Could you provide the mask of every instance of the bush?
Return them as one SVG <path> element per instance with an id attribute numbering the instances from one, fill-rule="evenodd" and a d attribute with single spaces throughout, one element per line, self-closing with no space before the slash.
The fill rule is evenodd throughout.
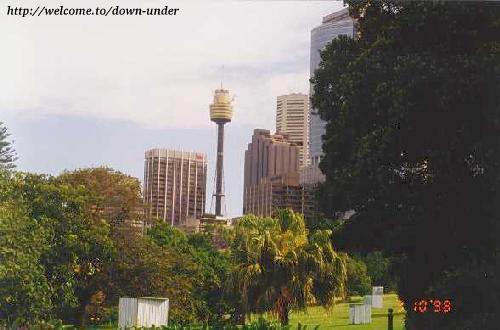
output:
<path id="1" fill-rule="evenodd" d="M 372 280 L 368 274 L 366 265 L 363 261 L 355 259 L 352 257 L 348 257 L 347 266 L 347 292 L 349 296 L 357 295 L 362 296 L 370 293 L 372 288 Z"/>
<path id="2" fill-rule="evenodd" d="M 373 251 L 375 252 L 371 252 L 362 259 L 366 265 L 368 274 L 372 281 L 373 285 L 378 286 L 383 286 L 385 292 L 392 292 L 397 291 L 397 282 L 396 277 L 392 274 L 391 269 L 394 263 L 392 259 L 384 256 L 382 252 L 378 251 Z"/>

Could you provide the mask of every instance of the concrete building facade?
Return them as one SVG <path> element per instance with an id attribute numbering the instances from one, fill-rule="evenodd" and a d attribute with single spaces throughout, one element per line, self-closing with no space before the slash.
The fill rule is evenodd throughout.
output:
<path id="1" fill-rule="evenodd" d="M 248 148 L 245 152 L 244 179 L 244 188 L 260 183 L 261 179 L 291 172 L 298 171 L 299 159 L 298 161 L 299 150 L 298 146 L 289 142 L 285 136 L 276 134 L 272 135 L 269 130 L 259 129 L 255 129 L 252 138 L 252 142 L 248 144 Z"/>
<path id="2" fill-rule="evenodd" d="M 207 167 L 207 156 L 203 153 L 182 151 L 166 149 L 152 149 L 145 152 L 144 175 L 144 201 L 147 207 L 147 220 L 158 218 L 174 226 L 185 227 L 195 219 L 200 219 L 205 210 Z"/>
<path id="3" fill-rule="evenodd" d="M 319 66 L 321 60 L 320 51 L 324 49 L 326 45 L 334 39 L 341 35 L 345 35 L 353 37 L 355 33 L 355 21 L 349 16 L 348 9 L 345 8 L 339 11 L 323 17 L 322 24 L 314 28 L 311 32 L 310 59 L 310 78 L 314 77 L 314 72 Z M 325 132 L 325 122 L 320 117 L 316 110 L 310 107 L 309 151 L 310 165 L 318 165 L 322 154 L 322 136 Z M 310 92 L 311 96 L 313 92 L 311 85 Z"/>
<path id="4" fill-rule="evenodd" d="M 314 211 L 314 207 L 312 195 L 312 191 L 304 188 L 305 187 L 299 184 L 299 174 L 297 172 L 293 173 L 283 174 L 272 177 L 264 177 L 259 184 L 253 185 L 247 188 L 245 192 L 246 197 L 244 203 L 244 214 L 252 214 L 260 216 L 272 216 L 273 212 L 278 209 L 291 208 L 296 212 L 300 212 L 307 218 L 311 216 Z"/>
<path id="5" fill-rule="evenodd" d="M 290 208 L 297 212 L 308 214 L 311 206 L 309 193 L 299 185 L 299 146 L 288 141 L 286 136 L 278 134 L 272 136 L 269 130 L 256 129 L 245 153 L 243 214 L 254 214 L 260 216 L 271 216 L 276 209 L 283 208 Z"/>
<path id="6" fill-rule="evenodd" d="M 309 98 L 308 94 L 296 93 L 277 96 L 276 127 L 276 133 L 279 134 L 286 135 L 289 142 L 296 144 L 299 148 L 299 168 L 308 165 L 309 153 Z"/>

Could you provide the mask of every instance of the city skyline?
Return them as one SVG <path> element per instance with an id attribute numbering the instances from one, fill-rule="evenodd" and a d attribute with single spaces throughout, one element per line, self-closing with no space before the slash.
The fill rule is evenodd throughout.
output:
<path id="1" fill-rule="evenodd" d="M 52 20 L 40 19 L 22 23 L 18 18 L 8 17 L 0 23 L 0 28 L 14 31 L 6 41 L 6 52 L 0 53 L 0 67 L 5 75 L 1 86 L 5 92 L 0 97 L 0 112 L 12 135 L 19 157 L 17 164 L 20 170 L 57 175 L 66 169 L 100 166 L 107 166 L 142 179 L 142 156 L 145 149 L 164 148 L 201 151 L 208 154 L 207 196 L 213 192 L 214 148 L 216 136 L 206 114 L 206 104 L 221 79 L 236 95 L 235 105 L 238 111 L 233 122 L 227 129 L 225 174 L 228 216 L 241 215 L 243 152 L 255 127 L 274 129 L 276 95 L 295 92 L 308 93 L 310 30 L 320 22 L 322 17 L 341 8 L 343 3 L 310 2 L 306 4 L 217 2 L 211 8 L 219 8 L 230 20 L 222 23 L 213 18 L 199 23 L 205 4 L 172 3 L 185 10 L 183 14 L 168 22 L 155 19 L 141 21 L 139 17 L 97 21 L 93 17 Z M 242 12 L 262 13 L 259 24 L 250 21 Z M 159 41 L 158 27 L 162 30 L 161 37 L 173 40 L 170 46 Z M 42 43 L 43 37 L 38 30 L 50 31 L 51 38 Z M 275 14 L 280 13 L 281 21 L 276 27 Z M 88 31 L 80 32 L 82 23 L 88 25 Z M 193 23 L 200 24 L 193 30 L 187 29 Z M 216 51 L 208 46 L 214 44 L 220 48 Z M 59 24 L 64 24 L 65 31 L 58 29 Z M 202 137 L 199 142 L 193 140 L 193 136 Z M 203 43 L 197 44 L 197 39 L 203 39 Z M 207 212 L 211 201 L 207 199 Z"/>

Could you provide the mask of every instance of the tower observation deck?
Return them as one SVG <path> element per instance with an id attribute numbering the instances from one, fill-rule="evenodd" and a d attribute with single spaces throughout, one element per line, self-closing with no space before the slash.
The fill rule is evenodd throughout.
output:
<path id="1" fill-rule="evenodd" d="M 232 101 L 229 95 L 229 91 L 224 89 L 215 90 L 214 100 L 210 107 L 210 120 L 218 124 L 220 123 L 224 124 L 231 121 L 232 117 L 233 109 Z"/>

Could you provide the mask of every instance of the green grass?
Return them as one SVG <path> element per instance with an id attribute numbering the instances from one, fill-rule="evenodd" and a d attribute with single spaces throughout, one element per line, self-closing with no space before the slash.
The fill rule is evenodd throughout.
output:
<path id="1" fill-rule="evenodd" d="M 388 294 L 384 296 L 384 308 L 378 309 L 372 309 L 372 323 L 364 325 L 351 325 L 349 321 L 349 315 L 348 308 L 350 303 L 358 303 L 363 301 L 361 297 L 353 297 L 349 303 L 339 303 L 336 304 L 331 308 L 327 310 L 322 307 L 309 307 L 306 311 L 300 312 L 292 312 L 290 319 L 291 329 L 297 329 L 299 323 L 307 326 L 306 330 L 313 330 L 316 325 L 320 325 L 319 330 L 329 329 L 350 330 L 387 330 L 387 316 L 388 308 L 392 308 L 395 314 L 394 319 L 394 330 L 404 330 L 404 310 L 400 307 L 398 298 L 396 294 Z"/>
<path id="2" fill-rule="evenodd" d="M 394 330 L 404 330 L 404 310 L 400 307 L 398 298 L 396 294 L 388 294 L 384 296 L 384 308 L 378 309 L 372 309 L 372 323 L 365 325 L 353 325 L 349 324 L 349 315 L 348 311 L 349 303 L 356 303 L 362 302 L 362 297 L 352 297 L 348 303 L 338 303 L 328 310 L 321 307 L 309 307 L 306 311 L 300 312 L 292 312 L 290 319 L 291 330 L 298 329 L 298 324 L 307 326 L 306 330 L 314 330 L 315 326 L 320 325 L 319 330 L 331 329 L 348 330 L 387 330 L 387 312 L 389 308 L 393 309 L 395 314 L 394 319 Z M 116 329 L 116 326 L 101 326 L 87 329 Z M 254 315 L 250 318 L 254 321 L 259 317 Z M 266 318 L 273 318 L 267 314 Z"/>
<path id="3" fill-rule="evenodd" d="M 328 310 L 321 307 L 310 307 L 304 312 L 295 312 L 291 314 L 290 322 L 295 328 L 299 322 L 303 325 L 308 325 L 307 328 L 312 329 L 312 325 L 320 325 L 320 329 L 364 330 L 387 330 L 387 314 L 388 308 L 393 308 L 395 313 L 394 322 L 394 330 L 404 330 L 404 312 L 400 307 L 397 295 L 391 294 L 389 295 L 384 295 L 384 308 L 380 309 L 372 308 L 372 323 L 365 325 L 353 325 L 349 324 L 349 313 L 348 311 L 349 303 L 338 303 Z M 362 297 L 353 297 L 352 303 L 361 302 Z"/>

